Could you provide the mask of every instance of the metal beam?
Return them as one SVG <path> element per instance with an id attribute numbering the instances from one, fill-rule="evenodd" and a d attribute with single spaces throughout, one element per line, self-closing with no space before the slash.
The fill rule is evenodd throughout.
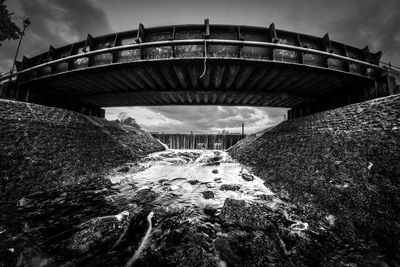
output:
<path id="1" fill-rule="evenodd" d="M 222 65 L 222 66 L 218 64 L 214 72 L 214 84 L 215 88 L 219 88 L 223 78 L 224 73 L 226 66 L 227 65 Z"/>
<path id="2" fill-rule="evenodd" d="M 171 76 L 173 75 L 172 72 L 169 67 L 160 67 L 160 70 L 163 76 L 168 83 L 170 88 L 177 88 L 177 83 L 175 77 Z"/>
<path id="3" fill-rule="evenodd" d="M 152 78 L 144 69 L 139 67 L 140 68 L 135 69 L 135 70 L 139 76 L 141 80 L 143 80 L 148 87 L 154 90 L 159 87 L 156 84 L 156 83 Z"/>
<path id="4" fill-rule="evenodd" d="M 262 80 L 260 80 L 260 81 L 255 88 L 256 91 L 259 91 L 264 90 L 268 83 L 274 79 L 283 71 L 275 67 L 275 69 L 273 69 L 264 76 Z"/>
<path id="5" fill-rule="evenodd" d="M 190 65 L 189 67 L 188 65 L 188 70 L 191 82 L 193 88 L 197 88 L 198 86 L 198 79 L 200 75 L 199 74 L 197 70 L 197 66 L 195 65 Z"/>
<path id="6" fill-rule="evenodd" d="M 144 67 L 144 71 L 155 81 L 158 86 L 164 90 L 168 89 L 167 88 L 167 86 L 162 76 L 158 70 L 154 67 L 150 65 L 151 66 L 148 66 Z"/>
<path id="7" fill-rule="evenodd" d="M 184 72 L 184 69 L 182 67 L 178 66 L 173 65 L 175 66 L 171 67 L 174 69 L 175 73 L 178 78 L 180 85 L 181 88 L 188 88 L 187 81 L 186 83 L 185 76 L 186 76 Z"/>
<path id="8" fill-rule="evenodd" d="M 240 66 L 236 65 L 229 65 L 227 70 L 228 72 L 228 77 L 222 82 L 224 82 L 224 86 L 226 89 L 230 89 L 235 79 L 238 72 L 239 72 Z"/>
<path id="9" fill-rule="evenodd" d="M 263 68 L 255 71 L 252 77 L 250 78 L 248 83 L 246 83 L 246 89 L 248 90 L 252 90 L 253 88 L 263 77 L 264 76 L 270 71 L 270 68 Z"/>
<path id="10" fill-rule="evenodd" d="M 235 89 L 239 90 L 248 79 L 253 72 L 254 71 L 254 67 L 250 66 L 246 66 L 243 71 L 240 72 L 236 79 L 235 85 Z"/>
<path id="11" fill-rule="evenodd" d="M 191 39 L 187 40 L 159 41 L 125 45 L 100 49 L 88 52 L 84 54 L 78 54 L 67 56 L 67 57 L 36 65 L 13 74 L 6 75 L 0 78 L 0 82 L 14 76 L 41 68 L 63 62 L 71 62 L 79 58 L 87 57 L 95 55 L 109 53 L 126 50 L 139 49 L 147 47 L 168 46 L 172 44 L 177 45 L 200 45 L 205 43 L 208 45 L 212 44 L 231 45 L 241 45 L 257 47 L 267 47 L 292 51 L 296 51 L 320 55 L 338 59 L 347 62 L 361 65 L 383 71 L 384 68 L 374 64 L 345 56 L 318 50 L 290 45 L 276 43 L 253 41 L 223 40 L 225 39 L 209 39 L 205 40 L 197 39 Z"/>

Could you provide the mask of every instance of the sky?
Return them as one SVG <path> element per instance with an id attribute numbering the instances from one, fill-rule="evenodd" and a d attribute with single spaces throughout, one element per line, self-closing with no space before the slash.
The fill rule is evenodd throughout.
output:
<path id="1" fill-rule="evenodd" d="M 30 57 L 49 50 L 49 44 L 57 47 L 84 39 L 88 32 L 94 36 L 126 30 L 136 29 L 140 21 L 146 27 L 175 24 L 202 24 L 205 18 L 209 18 L 211 24 L 227 24 L 261 26 L 267 26 L 273 21 L 277 28 L 321 37 L 328 31 L 331 39 L 361 48 L 369 45 L 371 51 L 383 51 L 382 60 L 400 66 L 400 0 L 394 0 L 280 0 L 201 0 L 147 0 L 143 1 L 131 0 L 6 0 L 9 10 L 14 12 L 13 19 L 20 26 L 24 17 L 29 17 L 32 23 L 27 30 L 21 48 L 19 58 L 23 55 Z M 146 130 L 165 132 L 218 132 L 223 129 L 233 132 L 241 132 L 241 122 L 245 122 L 245 128 L 248 133 L 258 131 L 276 124 L 283 120 L 286 113 L 285 109 L 245 107 L 207 106 L 189 106 L 185 107 L 161 106 L 159 107 L 120 107 L 107 109 L 106 118 L 115 119 L 119 112 L 125 112 L 137 120 Z M 18 41 L 7 41 L 0 48 L 0 72 L 8 72 L 11 67 Z"/>

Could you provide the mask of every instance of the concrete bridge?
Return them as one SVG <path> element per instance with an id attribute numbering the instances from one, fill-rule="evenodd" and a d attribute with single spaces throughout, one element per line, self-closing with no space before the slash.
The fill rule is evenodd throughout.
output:
<path id="1" fill-rule="evenodd" d="M 225 25 L 210 25 L 207 19 L 202 25 L 182 25 L 145 28 L 142 24 L 135 30 L 110 34 L 94 38 L 89 34 L 85 40 L 58 48 L 50 46 L 49 51 L 31 58 L 23 57 L 22 62 L 17 62 L 17 72 L 0 78 L 3 82 L 1 94 L 3 98 L 12 98 L 24 101 L 64 108 L 100 117 L 105 116 L 102 107 L 122 106 L 177 105 L 234 105 L 280 107 L 290 108 L 288 117 L 293 118 L 352 103 L 392 94 L 396 89 L 396 83 L 391 82 L 390 77 L 386 69 L 379 65 L 382 52 L 372 53 L 367 46 L 361 49 L 330 40 L 328 34 L 318 37 L 276 29 L 274 23 L 267 27 L 260 27 Z"/>

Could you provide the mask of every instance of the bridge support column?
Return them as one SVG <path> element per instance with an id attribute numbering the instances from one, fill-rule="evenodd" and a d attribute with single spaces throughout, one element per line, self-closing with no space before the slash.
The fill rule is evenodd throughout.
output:
<path id="1" fill-rule="evenodd" d="M 395 94 L 400 93 L 400 70 L 396 70 L 390 69 L 388 70 L 389 88 L 390 94 Z"/>
<path id="2" fill-rule="evenodd" d="M 0 97 L 4 99 L 9 99 L 16 100 L 18 94 L 17 93 L 18 88 L 16 84 L 13 82 L 7 82 L 1 85 L 0 86 Z"/>

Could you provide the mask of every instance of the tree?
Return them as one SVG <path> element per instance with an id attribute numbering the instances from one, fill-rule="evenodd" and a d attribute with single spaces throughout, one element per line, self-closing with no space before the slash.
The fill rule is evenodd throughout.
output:
<path id="1" fill-rule="evenodd" d="M 123 123 L 127 117 L 127 113 L 125 112 L 120 112 L 117 117 L 119 121 L 119 122 Z"/>
<path id="2" fill-rule="evenodd" d="M 11 20 L 11 15 L 13 15 L 13 13 L 9 13 L 9 12 L 6 5 L 4 4 L 5 0 L 0 0 L 0 44 L 6 40 L 17 39 L 20 37 L 21 31 L 19 27 Z"/>
<path id="3" fill-rule="evenodd" d="M 134 118 L 128 116 L 126 112 L 120 112 L 117 117 L 119 122 L 122 123 L 136 127 L 137 129 L 141 129 L 141 127 L 136 121 Z"/>
<path id="4" fill-rule="evenodd" d="M 135 119 L 131 117 L 127 117 L 124 121 L 124 123 L 129 125 L 133 126 L 138 129 L 141 129 L 141 126 L 137 123 Z"/>

